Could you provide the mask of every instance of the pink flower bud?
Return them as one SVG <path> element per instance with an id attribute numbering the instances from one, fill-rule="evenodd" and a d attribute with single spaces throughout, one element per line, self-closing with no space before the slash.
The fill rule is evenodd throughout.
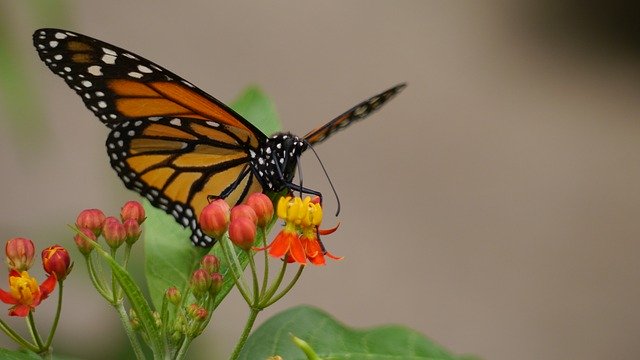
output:
<path id="1" fill-rule="evenodd" d="M 211 285 L 211 278 L 209 274 L 206 270 L 202 269 L 197 269 L 192 275 L 190 283 L 192 290 L 193 294 L 198 298 L 204 294 L 208 291 Z"/>
<path id="2" fill-rule="evenodd" d="M 20 272 L 28 270 L 31 266 L 34 260 L 35 248 L 33 243 L 31 240 L 24 238 L 12 238 L 6 242 L 5 251 L 7 258 L 7 263 L 10 269 L 14 269 Z"/>
<path id="3" fill-rule="evenodd" d="M 240 217 L 235 219 L 230 223 L 229 228 L 229 237 L 234 244 L 240 248 L 246 251 L 250 249 L 254 242 L 256 235 L 256 225 L 250 218 L 244 217 Z"/>
<path id="4" fill-rule="evenodd" d="M 84 255 L 89 254 L 93 249 L 93 244 L 86 240 L 82 235 L 83 234 L 88 238 L 94 241 L 97 240 L 96 236 L 92 230 L 85 228 L 81 228 L 79 229 L 82 234 L 77 234 L 74 236 L 74 240 L 80 252 Z"/>
<path id="5" fill-rule="evenodd" d="M 234 206 L 231 210 L 231 215 L 230 217 L 231 221 L 238 218 L 243 217 L 249 218 L 252 221 L 257 224 L 257 216 L 254 210 L 250 206 L 243 204 L 242 204 Z"/>
<path id="6" fill-rule="evenodd" d="M 204 207 L 199 217 L 200 226 L 203 232 L 211 237 L 218 238 L 222 236 L 227 230 L 230 217 L 230 211 L 229 206 L 224 199 L 217 199 Z"/>
<path id="7" fill-rule="evenodd" d="M 135 243 L 140 237 L 142 231 L 140 227 L 139 222 L 135 219 L 130 218 L 125 221 L 123 225 L 125 229 L 126 236 L 125 240 L 127 244 L 131 245 Z"/>
<path id="8" fill-rule="evenodd" d="M 121 246 L 126 239 L 127 236 L 125 227 L 117 218 L 113 217 L 109 217 L 105 219 L 103 227 L 103 236 L 108 244 L 111 248 L 116 249 Z"/>
<path id="9" fill-rule="evenodd" d="M 222 288 L 223 282 L 223 276 L 219 273 L 215 272 L 211 274 L 211 281 L 210 294 L 215 296 L 220 290 Z"/>
<path id="10" fill-rule="evenodd" d="M 259 226 L 263 227 L 270 223 L 274 215 L 274 209 L 273 204 L 270 198 L 266 195 L 262 193 L 252 193 L 247 199 L 245 203 L 253 209 L 257 216 L 257 222 Z"/>
<path id="11" fill-rule="evenodd" d="M 43 250 L 41 254 L 42 257 L 43 267 L 46 273 L 50 275 L 55 274 L 57 281 L 63 281 L 71 270 L 72 265 L 69 253 L 65 248 L 59 245 L 53 245 Z"/>
<path id="12" fill-rule="evenodd" d="M 96 237 L 100 235 L 105 219 L 105 215 L 101 210 L 97 209 L 86 209 L 81 211 L 76 220 L 76 224 L 78 228 L 84 228 L 88 229 L 92 231 Z"/>
<path id="13" fill-rule="evenodd" d="M 167 298 L 172 304 L 178 306 L 181 300 L 181 294 L 179 290 L 175 287 L 171 287 L 169 288 L 168 288 L 165 294 Z"/>
<path id="14" fill-rule="evenodd" d="M 214 273 L 218 271 L 220 267 L 220 263 L 218 258 L 215 256 L 211 254 L 207 254 L 202 258 L 200 263 L 201 267 L 209 273 Z"/>
<path id="15" fill-rule="evenodd" d="M 140 225 L 145 219 L 145 212 L 144 208 L 140 202 L 134 201 L 127 201 L 123 206 L 120 213 L 121 219 L 123 223 L 130 219 L 135 219 Z"/>

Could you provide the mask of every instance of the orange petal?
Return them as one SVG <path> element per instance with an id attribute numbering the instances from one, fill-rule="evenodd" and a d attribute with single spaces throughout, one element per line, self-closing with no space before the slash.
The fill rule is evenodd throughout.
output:
<path id="1" fill-rule="evenodd" d="M 20 304 L 21 305 L 17 305 L 10 309 L 9 314 L 11 316 L 13 316 L 24 317 L 28 315 L 31 309 L 31 307 L 26 305 Z"/>
<path id="2" fill-rule="evenodd" d="M 318 229 L 318 233 L 321 235 L 327 235 L 331 234 L 337 230 L 340 225 L 340 223 L 339 223 L 333 228 L 328 229 L 322 230 L 324 229 Z"/>
<path id="3" fill-rule="evenodd" d="M 1 301 L 6 304 L 16 304 L 18 303 L 16 299 L 9 293 L 1 289 L 0 290 L 0 301 Z"/>
<path id="4" fill-rule="evenodd" d="M 41 295 L 39 300 L 38 303 L 43 300 L 47 298 L 48 296 L 55 288 L 56 283 L 57 279 L 55 275 L 50 275 L 39 287 Z"/>
<path id="5" fill-rule="evenodd" d="M 325 265 L 326 261 L 325 263 L 324 255 L 320 252 L 318 252 L 317 256 L 309 257 L 310 262 L 315 265 L 320 266 L 321 266 Z"/>
<path id="6" fill-rule="evenodd" d="M 269 246 L 270 246 L 269 253 L 271 256 L 279 258 L 283 257 L 288 251 L 290 246 L 291 240 L 291 236 L 296 235 L 286 232 L 280 232 Z"/>
<path id="7" fill-rule="evenodd" d="M 291 242 L 290 246 L 290 250 L 289 253 L 294 260 L 299 263 L 303 265 L 306 264 L 306 256 L 304 248 L 300 239 L 296 236 Z"/>
<path id="8" fill-rule="evenodd" d="M 337 260 L 342 260 L 344 257 L 341 256 L 341 257 L 336 256 L 330 253 L 331 252 L 326 252 L 325 255 L 332 259 Z"/>

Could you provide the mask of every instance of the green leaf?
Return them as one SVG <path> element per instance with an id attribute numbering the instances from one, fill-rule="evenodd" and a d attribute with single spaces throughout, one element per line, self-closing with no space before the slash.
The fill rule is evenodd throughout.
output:
<path id="1" fill-rule="evenodd" d="M 175 222 L 173 217 L 145 202 L 147 217 L 144 234 L 145 250 L 145 271 L 149 290 L 152 301 L 157 310 L 161 308 L 162 299 L 167 288 L 173 286 L 184 291 L 192 272 L 198 267 L 200 260 L 209 250 L 221 260 L 221 273 L 224 278 L 223 286 L 216 300 L 216 306 L 233 287 L 233 278 L 226 273 L 228 269 L 224 261 L 219 244 L 214 245 L 213 249 L 205 249 L 193 246 L 189 238 L 191 234 L 190 230 L 184 228 Z M 267 134 L 278 131 L 280 125 L 272 103 L 263 92 L 256 87 L 250 87 L 241 94 L 231 107 Z M 241 266 L 246 266 L 248 260 L 245 255 L 241 254 Z"/>
<path id="2" fill-rule="evenodd" d="M 132 309 L 136 312 L 142 328 L 147 336 L 149 346 L 153 349 L 153 353 L 161 357 L 164 350 L 163 340 L 157 327 L 152 312 L 152 310 L 140 289 L 125 269 L 113 259 L 110 255 L 97 246 L 94 251 L 104 259 L 111 269 L 112 273 L 115 277 L 126 295 Z"/>
<path id="3" fill-rule="evenodd" d="M 291 337 L 293 335 L 305 341 L 321 359 L 379 359 L 450 360 L 472 359 L 470 357 L 461 357 L 453 355 L 441 346 L 436 344 L 417 332 L 406 327 L 390 325 L 367 329 L 356 329 L 348 327 L 336 320 L 328 314 L 318 309 L 305 306 L 299 306 L 275 315 L 264 323 L 252 333 L 238 359 L 264 359 L 270 356 L 278 355 L 288 360 L 307 359 L 302 350 L 296 346 Z"/>
<path id="4" fill-rule="evenodd" d="M 0 348 L 0 358 L 7 360 L 42 360 L 36 353 L 25 350 L 21 350 L 15 351 Z"/>
<path id="5" fill-rule="evenodd" d="M 270 135 L 281 130 L 281 125 L 273 103 L 259 87 L 255 86 L 250 86 L 242 92 L 240 96 L 231 104 L 231 108 L 248 120 L 265 134 Z"/>

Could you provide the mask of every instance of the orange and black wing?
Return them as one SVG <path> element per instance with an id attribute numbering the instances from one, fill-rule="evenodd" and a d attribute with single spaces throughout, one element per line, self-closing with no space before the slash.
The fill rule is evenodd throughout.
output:
<path id="1" fill-rule="evenodd" d="M 150 200 L 153 205 L 174 216 L 179 223 L 192 229 L 194 243 L 208 247 L 215 241 L 202 234 L 197 223 L 197 219 L 209 196 L 226 197 L 232 205 L 239 202 L 249 193 L 262 190 L 249 167 L 249 155 L 265 141 L 266 136 L 253 125 L 224 104 L 175 74 L 140 56 L 105 42 L 70 31 L 55 29 L 39 29 L 33 35 L 34 44 L 40 57 L 53 72 L 61 77 L 81 97 L 85 104 L 111 131 L 107 143 L 111 164 L 127 187 L 136 191 Z"/>
<path id="2" fill-rule="evenodd" d="M 174 117 L 159 117 L 148 121 L 136 120 L 126 121 L 114 127 L 107 140 L 107 148 L 112 166 L 117 172 L 127 188 L 137 191 L 154 205 L 170 214 L 182 225 L 192 230 L 192 241 L 197 245 L 205 247 L 213 245 L 215 240 L 203 234 L 198 223 L 198 216 L 211 198 L 224 197 L 231 204 L 241 203 L 250 193 L 262 191 L 262 187 L 250 167 L 247 140 L 240 138 L 225 125 L 211 121 L 203 122 L 197 119 Z"/>
<path id="3" fill-rule="evenodd" d="M 310 132 L 304 136 L 305 140 L 312 145 L 323 141 L 328 137 L 337 131 L 345 128 L 351 124 L 366 117 L 375 111 L 405 88 L 407 84 L 403 83 L 391 88 L 364 101 L 358 104 L 329 122 L 322 126 Z"/>

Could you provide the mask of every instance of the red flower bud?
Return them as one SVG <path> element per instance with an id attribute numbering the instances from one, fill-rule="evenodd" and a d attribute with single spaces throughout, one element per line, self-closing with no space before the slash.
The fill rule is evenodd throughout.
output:
<path id="1" fill-rule="evenodd" d="M 135 219 L 140 225 L 145 219 L 145 212 L 144 208 L 140 202 L 134 201 L 127 201 L 123 206 L 120 213 L 121 219 L 123 223 L 130 219 Z"/>
<path id="2" fill-rule="evenodd" d="M 92 231 L 96 237 L 100 235 L 105 219 L 105 215 L 101 210 L 97 209 L 86 209 L 81 211 L 76 220 L 76 224 L 78 228 L 84 228 L 88 229 Z"/>
<path id="3" fill-rule="evenodd" d="M 211 274 L 211 280 L 210 295 L 214 295 L 218 293 L 222 287 L 223 283 L 223 276 L 219 273 L 215 272 Z"/>
<path id="4" fill-rule="evenodd" d="M 125 229 L 126 236 L 125 240 L 127 244 L 131 245 L 135 243 L 140 237 L 142 231 L 140 227 L 139 222 L 135 219 L 130 218 L 125 221 L 123 225 Z"/>
<path id="5" fill-rule="evenodd" d="M 248 251 L 252 246 L 256 236 L 256 225 L 250 218 L 244 217 L 240 217 L 235 219 L 230 223 L 229 228 L 229 237 L 234 244 L 243 250 Z"/>
<path id="6" fill-rule="evenodd" d="M 249 218 L 252 221 L 257 224 L 257 216 L 254 210 L 250 206 L 243 204 L 242 204 L 234 206 L 231 210 L 231 215 L 230 217 L 231 221 L 238 218 L 243 217 Z"/>
<path id="7" fill-rule="evenodd" d="M 31 266 L 34 260 L 35 248 L 33 243 L 31 240 L 24 238 L 12 238 L 6 242 L 5 251 L 7 258 L 7 263 L 10 269 L 14 269 L 20 272 L 28 270 Z"/>
<path id="8" fill-rule="evenodd" d="M 209 273 L 211 274 L 216 272 L 219 270 L 220 264 L 219 259 L 215 256 L 211 254 L 207 254 L 202 258 L 200 263 L 201 267 Z"/>
<path id="9" fill-rule="evenodd" d="M 165 294 L 165 295 L 169 301 L 170 302 L 174 305 L 178 306 L 181 300 L 181 294 L 179 290 L 175 287 L 171 287 L 169 288 L 168 288 Z"/>
<path id="10" fill-rule="evenodd" d="M 208 291 L 211 285 L 211 278 L 209 274 L 206 270 L 202 269 L 197 269 L 192 275 L 190 283 L 192 290 L 193 294 L 198 298 L 204 294 Z"/>
<path id="11" fill-rule="evenodd" d="M 125 240 L 127 236 L 125 227 L 117 218 L 113 217 L 109 217 L 105 219 L 103 227 L 103 236 L 108 245 L 113 249 L 117 249 Z"/>
<path id="12" fill-rule="evenodd" d="M 66 249 L 59 245 L 53 245 L 43 250 L 41 255 L 42 255 L 43 268 L 47 274 L 51 275 L 55 274 L 58 281 L 63 281 L 71 270 L 72 269 L 72 265 L 69 253 Z"/>
<path id="13" fill-rule="evenodd" d="M 93 249 L 93 245 L 88 241 L 81 235 L 83 234 L 90 239 L 94 241 L 97 240 L 96 236 L 92 230 L 85 228 L 81 228 L 79 229 L 82 234 L 77 234 L 74 236 L 74 240 L 80 252 L 84 255 L 89 254 Z"/>
<path id="14" fill-rule="evenodd" d="M 266 195 L 262 193 L 253 193 L 246 199 L 246 204 L 252 208 L 257 215 L 258 225 L 262 227 L 266 226 L 272 219 L 274 215 L 274 209 L 273 204 L 270 198 Z"/>
<path id="15" fill-rule="evenodd" d="M 187 313 L 193 318 L 200 321 L 205 320 L 208 314 L 207 310 L 197 304 L 193 303 L 194 304 L 190 304 L 187 308 Z"/>
<path id="16" fill-rule="evenodd" d="M 204 207 L 199 217 L 200 226 L 203 232 L 211 237 L 218 238 L 222 236 L 227 230 L 230 217 L 230 208 L 224 199 L 217 199 Z"/>

